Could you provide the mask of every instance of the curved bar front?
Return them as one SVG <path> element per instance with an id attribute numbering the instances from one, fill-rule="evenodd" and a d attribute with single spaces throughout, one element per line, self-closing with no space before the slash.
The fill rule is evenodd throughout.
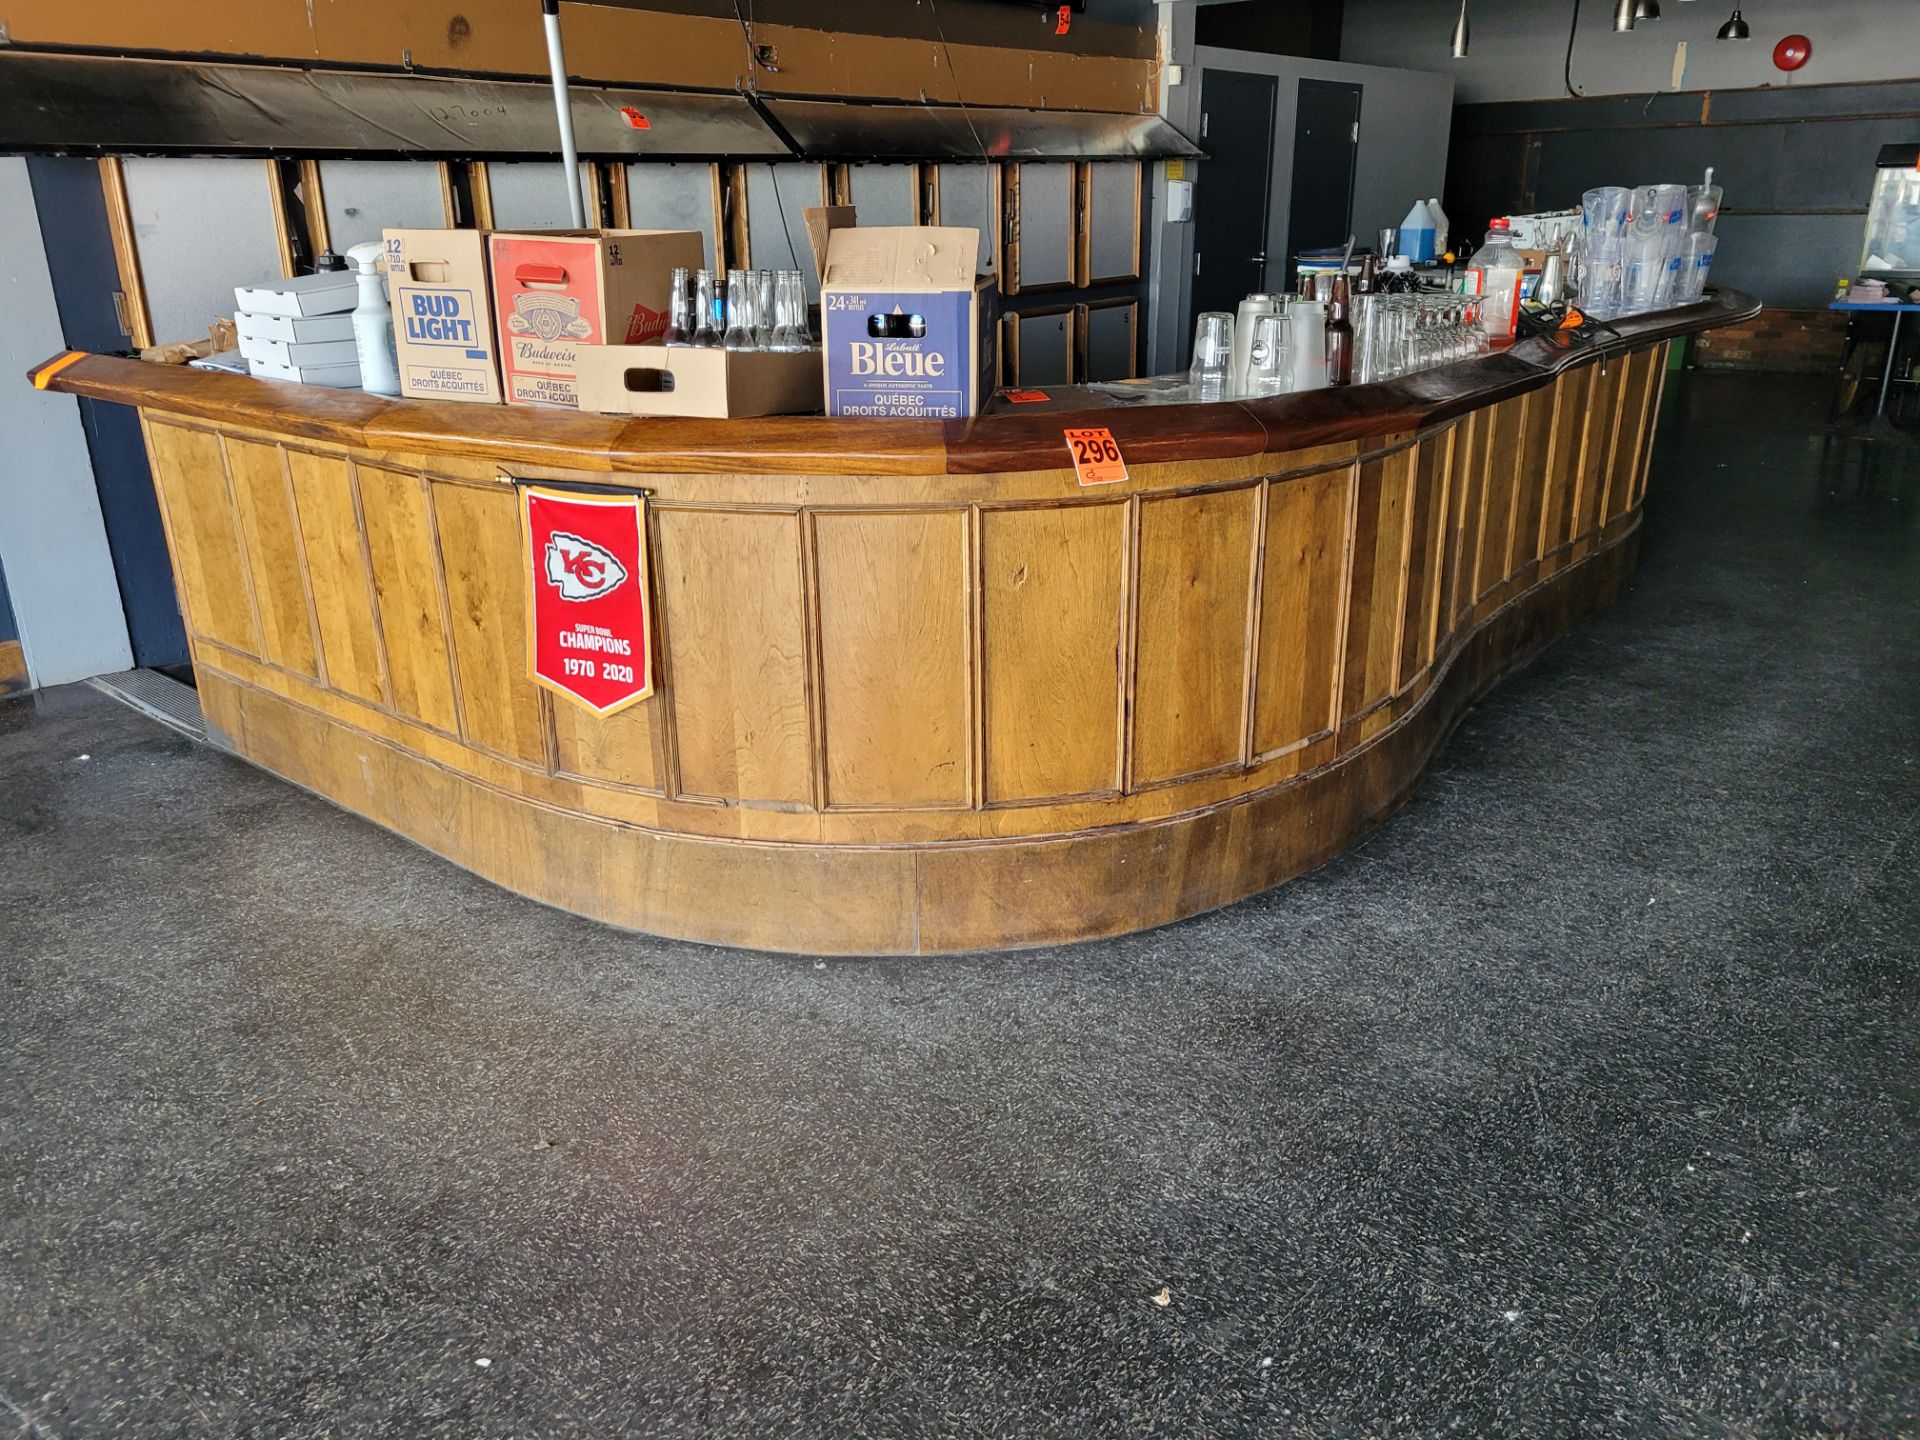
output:
<path id="1" fill-rule="evenodd" d="M 953 424 L 838 420 L 666 421 L 382 399 L 88 355 L 39 383 L 140 408 L 210 732 L 217 743 L 508 888 L 595 919 L 659 934 L 789 952 L 929 954 L 1073 941 L 1166 923 L 1265 889 L 1333 856 L 1399 805 L 1460 712 L 1497 679 L 1614 595 L 1631 568 L 1668 340 L 1756 313 L 1747 297 L 1720 291 L 1701 304 L 1621 323 L 1619 340 L 1578 350 L 1538 341 L 1398 382 L 1256 402 L 1021 414 Z M 585 480 L 647 494 L 657 694 L 606 719 L 557 699 L 527 676 L 527 582 L 515 480 Z M 1111 427 L 1129 463 L 1126 482 L 1083 489 L 1066 463 L 1063 424 Z"/>

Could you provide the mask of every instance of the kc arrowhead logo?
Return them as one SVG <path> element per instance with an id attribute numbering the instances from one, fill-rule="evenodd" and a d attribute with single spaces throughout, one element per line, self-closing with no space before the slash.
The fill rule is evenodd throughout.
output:
<path id="1" fill-rule="evenodd" d="M 544 555 L 544 572 L 547 582 L 559 592 L 562 599 L 572 601 L 592 600 L 613 591 L 627 579 L 627 571 L 613 554 L 601 546 L 572 534 L 556 531 L 551 536 Z"/>

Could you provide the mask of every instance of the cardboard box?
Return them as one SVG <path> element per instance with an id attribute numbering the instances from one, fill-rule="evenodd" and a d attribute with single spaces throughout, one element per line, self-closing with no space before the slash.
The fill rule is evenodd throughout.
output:
<path id="1" fill-rule="evenodd" d="M 502 398 L 488 270 L 486 234 L 477 230 L 396 228 L 383 230 L 388 286 L 401 393 L 410 397 L 499 404 Z"/>
<path id="2" fill-rule="evenodd" d="M 288 342 L 241 336 L 239 346 L 242 355 L 250 361 L 262 361 L 281 366 L 300 367 L 347 364 L 358 365 L 357 343 L 354 339 L 305 342 Z"/>
<path id="3" fill-rule="evenodd" d="M 632 346 L 583 346 L 577 354 L 579 409 L 621 414 L 719 418 L 821 412 L 823 379 L 819 356 L 810 350 L 797 352 L 738 351 L 638 345 Z"/>
<path id="4" fill-rule="evenodd" d="M 253 377 L 295 382 L 332 388 L 359 388 L 361 383 L 360 369 L 357 363 L 304 366 L 283 365 L 268 361 L 248 360 L 249 372 Z"/>
<path id="5" fill-rule="evenodd" d="M 358 283 L 352 271 L 335 271 L 264 282 L 258 285 L 235 287 L 236 310 L 255 315 L 286 317 L 313 316 L 351 312 L 358 304 Z"/>
<path id="6" fill-rule="evenodd" d="M 354 336 L 351 312 L 307 317 L 271 316 L 242 311 L 233 318 L 238 338 L 296 343 L 352 340 Z"/>
<path id="7" fill-rule="evenodd" d="M 581 346 L 643 343 L 659 338 L 668 322 L 672 270 L 677 267 L 698 269 L 705 263 L 702 236 L 692 231 L 599 230 L 537 233 L 496 232 L 489 237 L 493 295 L 497 316 L 502 378 L 508 403 L 578 408 L 576 359 Z"/>
<path id="8" fill-rule="evenodd" d="M 975 415 L 993 392 L 998 291 L 994 277 L 978 275 L 979 231 L 960 227 L 863 227 L 839 223 L 851 213 L 842 208 L 807 212 L 810 235 L 825 258 L 821 270 L 821 323 L 827 411 L 830 415 L 950 418 Z"/>

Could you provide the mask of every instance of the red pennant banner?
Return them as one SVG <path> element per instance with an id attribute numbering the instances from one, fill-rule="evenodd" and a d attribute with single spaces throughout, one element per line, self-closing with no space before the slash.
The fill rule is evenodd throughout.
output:
<path id="1" fill-rule="evenodd" d="M 599 714 L 609 715 L 653 693 L 644 513 L 639 495 L 599 495 L 524 487 L 522 504 L 529 568 L 530 668 L 535 681 Z"/>

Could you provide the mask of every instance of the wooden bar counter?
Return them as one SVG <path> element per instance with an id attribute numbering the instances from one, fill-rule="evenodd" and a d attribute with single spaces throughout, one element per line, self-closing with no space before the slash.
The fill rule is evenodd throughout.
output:
<path id="1" fill-rule="evenodd" d="M 518 408 L 398 401 L 88 355 L 49 361 L 36 384 L 140 407 L 211 736 L 222 746 L 511 890 L 607 922 L 660 934 L 784 951 L 856 954 L 942 953 L 1072 941 L 1164 924 L 1263 890 L 1333 856 L 1401 804 L 1458 715 L 1500 677 L 1613 596 L 1631 570 L 1668 341 L 1757 313 L 1748 297 L 1722 290 L 1697 304 L 1619 323 L 1620 339 L 1570 350 L 1542 340 L 1388 384 L 1238 403 L 1025 411 L 966 422 L 633 420 Z M 527 674 L 527 585 L 515 479 L 582 480 L 646 493 L 658 693 L 607 719 L 555 697 Z M 1131 472 L 1125 482 L 1083 489 L 1068 463 L 1063 424 L 1110 426 Z"/>

